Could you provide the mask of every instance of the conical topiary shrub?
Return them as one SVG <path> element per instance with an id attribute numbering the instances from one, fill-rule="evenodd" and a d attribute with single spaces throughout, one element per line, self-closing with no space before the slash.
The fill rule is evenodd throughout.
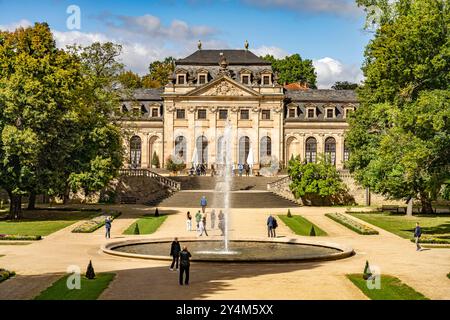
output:
<path id="1" fill-rule="evenodd" d="M 368 280 L 372 275 L 372 273 L 370 269 L 369 263 L 367 260 L 366 262 L 363 274 L 363 278 L 364 280 Z"/>
<path id="2" fill-rule="evenodd" d="M 289 210 L 288 208 L 287 217 L 291 218 L 292 216 L 290 209 Z"/>
<path id="3" fill-rule="evenodd" d="M 86 273 L 86 278 L 91 280 L 95 278 L 96 275 L 95 274 L 94 268 L 93 267 L 91 259 L 90 261 L 87 268 Z"/>
<path id="4" fill-rule="evenodd" d="M 312 226 L 310 232 L 310 236 L 316 236 L 316 234 L 314 226 Z"/>
<path id="5" fill-rule="evenodd" d="M 159 217 L 159 211 L 157 207 L 155 210 L 154 216 L 156 217 Z"/>
<path id="6" fill-rule="evenodd" d="M 137 222 L 135 225 L 134 232 L 135 235 L 139 235 L 140 233 L 139 227 Z"/>

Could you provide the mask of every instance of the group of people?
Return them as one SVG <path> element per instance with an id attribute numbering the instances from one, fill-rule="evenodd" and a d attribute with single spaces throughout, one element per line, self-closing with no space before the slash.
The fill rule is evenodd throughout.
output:
<path id="1" fill-rule="evenodd" d="M 201 211 L 199 209 L 195 215 L 196 229 L 194 229 L 198 232 L 198 236 L 202 236 L 204 234 L 208 237 L 207 228 L 207 215 L 206 211 L 207 203 L 207 199 L 203 195 L 200 201 Z M 216 219 L 218 219 L 218 227 L 221 231 L 223 236 L 225 232 L 225 215 L 221 209 L 216 217 L 215 209 L 212 209 L 210 215 L 211 229 L 214 229 L 216 225 Z M 187 231 L 193 231 L 192 222 L 193 218 L 189 210 L 186 218 L 186 225 Z"/>
<path id="2" fill-rule="evenodd" d="M 188 251 L 187 246 L 183 246 L 183 250 L 177 238 L 175 238 L 171 245 L 170 256 L 172 256 L 172 262 L 170 268 L 171 271 L 173 271 L 175 266 L 177 271 L 179 267 L 179 284 L 183 286 L 183 279 L 185 285 L 189 285 L 189 279 L 190 263 L 191 253 Z"/>
<path id="3" fill-rule="evenodd" d="M 203 176 L 207 174 L 207 168 L 205 164 L 198 164 L 194 167 L 193 165 L 189 171 L 189 175 L 192 176 L 196 175 L 199 176 Z"/>

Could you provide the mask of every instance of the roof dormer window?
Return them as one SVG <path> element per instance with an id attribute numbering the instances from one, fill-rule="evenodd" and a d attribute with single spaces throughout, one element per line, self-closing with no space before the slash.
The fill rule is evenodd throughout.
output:
<path id="1" fill-rule="evenodd" d="M 184 74 L 178 74 L 177 77 L 177 84 L 180 85 L 184 85 L 186 82 L 186 75 Z"/>

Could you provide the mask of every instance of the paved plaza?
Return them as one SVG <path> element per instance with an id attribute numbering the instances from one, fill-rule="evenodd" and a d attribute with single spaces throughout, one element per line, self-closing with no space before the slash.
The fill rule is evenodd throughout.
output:
<path id="1" fill-rule="evenodd" d="M 154 234 L 146 236 L 125 236 L 121 233 L 140 216 L 154 212 L 154 208 L 138 205 L 107 206 L 124 212 L 113 223 L 111 240 L 105 240 L 102 228 L 91 234 L 78 234 L 70 232 L 76 224 L 49 235 L 42 240 L 28 245 L 0 245 L 0 265 L 7 269 L 17 271 L 17 276 L 0 284 L 0 299 L 31 299 L 66 272 L 68 266 L 78 265 L 83 272 L 91 259 L 97 272 L 113 272 L 117 274 L 116 278 L 100 297 L 100 299 L 367 299 L 365 295 L 345 277 L 346 274 L 362 272 L 366 260 L 381 269 L 381 273 L 393 275 L 431 299 L 450 299 L 450 281 L 445 281 L 450 268 L 450 249 L 433 249 L 417 252 L 412 242 L 373 226 L 381 234 L 373 236 L 359 235 L 324 216 L 328 212 L 344 212 L 346 208 L 307 207 L 291 208 L 292 214 L 300 214 L 327 232 L 326 241 L 349 245 L 357 252 L 353 257 L 336 261 L 301 263 L 226 264 L 214 263 L 193 263 L 191 269 L 191 282 L 189 287 L 179 287 L 176 271 L 169 271 L 169 262 L 117 257 L 105 254 L 99 248 L 107 242 L 136 238 L 196 237 L 196 231 L 189 232 L 185 230 L 185 216 L 187 209 L 194 213 L 197 208 L 174 209 L 168 208 L 159 208 L 160 212 L 169 214 L 168 218 Z M 285 214 L 287 209 L 232 209 L 230 233 L 232 238 L 247 237 L 267 237 L 265 222 L 268 214 Z M 298 238 L 281 221 L 277 230 L 279 237 Z M 209 232 L 210 238 L 219 237 L 220 231 L 216 229 Z"/>

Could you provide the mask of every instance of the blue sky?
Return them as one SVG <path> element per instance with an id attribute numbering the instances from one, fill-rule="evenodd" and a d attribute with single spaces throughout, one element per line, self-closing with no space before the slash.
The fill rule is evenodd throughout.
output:
<path id="1" fill-rule="evenodd" d="M 300 53 L 302 57 L 312 59 L 316 67 L 320 87 L 328 87 L 336 80 L 360 81 L 362 77 L 360 67 L 363 60 L 364 48 L 371 36 L 362 30 L 364 23 L 364 16 L 361 10 L 356 7 L 353 0 L 167 0 L 127 1 L 43 0 L 39 1 L 21 0 L 14 1 L 0 0 L 0 28 L 11 30 L 20 25 L 27 26 L 37 21 L 47 21 L 53 30 L 58 45 L 62 47 L 75 42 L 86 45 L 94 41 L 112 41 L 123 45 L 122 59 L 128 68 L 139 73 L 145 73 L 150 62 L 170 55 L 180 58 L 189 54 L 196 49 L 198 39 L 203 41 L 203 48 L 242 48 L 245 40 L 250 41 L 250 50 L 259 55 L 270 53 L 278 57 L 294 53 Z M 69 15 L 66 11 L 69 5 L 77 5 L 81 11 L 81 30 L 69 30 L 66 24 Z"/>

